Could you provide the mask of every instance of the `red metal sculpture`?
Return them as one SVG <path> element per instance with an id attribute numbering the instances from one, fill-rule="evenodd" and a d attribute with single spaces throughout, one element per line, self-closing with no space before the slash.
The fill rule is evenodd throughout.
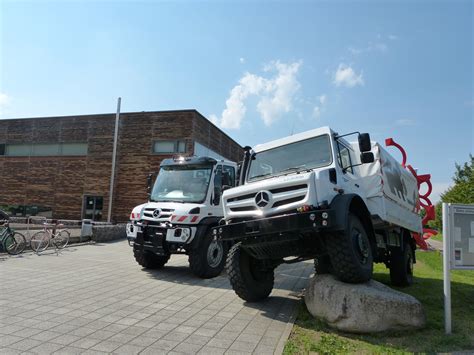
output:
<path id="1" fill-rule="evenodd" d="M 416 207 L 416 211 L 419 212 L 420 208 L 423 208 L 425 212 L 425 216 L 422 221 L 423 229 L 423 235 L 413 232 L 412 235 L 419 247 L 425 250 L 428 249 L 428 244 L 424 241 L 439 233 L 435 230 L 425 227 L 428 221 L 435 219 L 435 208 L 428 196 L 432 193 L 431 175 L 429 174 L 418 175 L 415 169 L 410 165 L 406 165 L 407 159 L 407 155 L 403 147 L 397 143 L 392 138 L 388 138 L 384 141 L 386 146 L 393 146 L 399 149 L 402 155 L 402 166 L 407 169 L 413 174 L 417 181 L 419 196 Z M 424 184 L 426 184 L 428 190 L 422 195 L 419 188 Z"/>

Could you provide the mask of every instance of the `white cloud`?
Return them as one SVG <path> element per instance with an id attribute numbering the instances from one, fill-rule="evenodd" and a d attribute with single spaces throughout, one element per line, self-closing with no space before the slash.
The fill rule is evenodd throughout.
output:
<path id="1" fill-rule="evenodd" d="M 383 36 L 378 34 L 375 41 L 369 41 L 366 46 L 359 47 L 349 46 L 348 51 L 353 55 L 358 55 L 364 53 L 375 52 L 379 52 L 384 53 L 388 51 L 389 47 L 386 41 L 388 38 L 391 42 L 399 38 L 395 35 L 391 34 L 387 36 Z"/>
<path id="2" fill-rule="evenodd" d="M 395 125 L 400 126 L 412 126 L 416 125 L 416 121 L 411 119 L 399 119 L 395 121 Z"/>
<path id="3" fill-rule="evenodd" d="M 313 113 L 312 114 L 314 118 L 318 119 L 320 117 L 321 113 L 321 108 L 319 106 L 315 106 L 313 109 Z"/>
<path id="4" fill-rule="evenodd" d="M 343 63 L 340 63 L 338 69 L 334 75 L 334 79 L 333 83 L 337 86 L 344 86 L 350 88 L 354 87 L 358 85 L 364 85 L 363 75 L 362 71 L 359 75 L 352 69 L 353 68 Z"/>
<path id="5" fill-rule="evenodd" d="M 320 118 L 322 111 L 327 101 L 327 95 L 325 94 L 323 94 L 317 98 L 318 100 L 318 105 L 316 105 L 313 109 L 312 116 L 317 119 Z"/>
<path id="6" fill-rule="evenodd" d="M 242 57 L 241 56 L 239 60 L 241 64 L 244 64 L 246 60 L 244 60 L 246 59 Z"/>
<path id="7" fill-rule="evenodd" d="M 432 192 L 429 197 L 429 198 L 433 204 L 435 204 L 440 201 L 440 196 L 445 192 L 452 186 L 452 182 L 432 182 Z M 422 188 L 426 185 L 424 184 L 423 183 Z"/>
<path id="8" fill-rule="evenodd" d="M 0 107 L 2 107 L 8 105 L 11 101 L 11 99 L 7 94 L 3 93 L 0 92 Z"/>
<path id="9" fill-rule="evenodd" d="M 292 63 L 283 63 L 279 61 L 272 61 L 264 66 L 264 72 L 275 72 L 274 76 L 269 78 L 249 73 L 245 73 L 238 83 L 231 91 L 229 97 L 226 101 L 226 108 L 224 109 L 220 118 L 213 114 L 210 117 L 213 122 L 224 128 L 233 129 L 239 129 L 247 111 L 246 100 L 251 96 L 258 96 L 257 110 L 265 124 L 269 126 L 284 113 L 289 112 L 292 108 L 296 93 L 300 88 L 300 84 L 296 77 L 302 62 L 300 61 Z"/>
<path id="10" fill-rule="evenodd" d="M 328 95 L 324 94 L 320 96 L 319 97 L 319 101 L 321 105 L 324 105 L 327 101 L 327 96 Z"/>
<path id="11" fill-rule="evenodd" d="M 11 97 L 4 93 L 0 92 L 0 116 L 4 116 L 2 115 L 5 114 L 5 110 L 10 103 L 11 101 Z"/>

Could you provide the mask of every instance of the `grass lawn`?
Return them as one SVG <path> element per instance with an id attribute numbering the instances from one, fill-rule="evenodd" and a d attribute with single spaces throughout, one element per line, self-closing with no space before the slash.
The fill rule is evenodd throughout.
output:
<path id="1" fill-rule="evenodd" d="M 417 263 L 415 267 L 415 282 L 411 287 L 396 289 L 414 296 L 423 304 L 427 318 L 427 324 L 425 329 L 416 331 L 400 332 L 388 332 L 370 335 L 357 335 L 340 332 L 331 329 L 321 321 L 313 318 L 308 312 L 303 302 L 301 303 L 299 313 L 291 334 L 284 350 L 284 354 L 306 354 L 310 352 L 315 352 L 323 354 L 358 353 L 395 353 L 418 352 L 447 352 L 459 350 L 469 350 L 474 351 L 474 271 L 468 270 L 462 270 L 452 271 L 452 278 L 451 282 L 453 334 L 448 337 L 444 333 L 443 281 L 442 277 L 442 255 L 437 251 L 427 252 L 417 251 Z M 376 264 L 374 279 L 389 285 L 389 276 L 388 271 L 383 264 Z"/>

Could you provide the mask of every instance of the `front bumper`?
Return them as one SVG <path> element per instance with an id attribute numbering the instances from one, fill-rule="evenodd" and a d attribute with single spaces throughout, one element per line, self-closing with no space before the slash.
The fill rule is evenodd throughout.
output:
<path id="1" fill-rule="evenodd" d="M 335 230 L 336 223 L 335 211 L 330 209 L 324 210 L 315 210 L 307 212 L 295 213 L 239 222 L 220 226 L 213 228 L 213 233 L 219 240 L 228 241 L 241 241 L 250 240 L 254 243 L 258 243 L 258 237 L 274 235 L 284 236 L 286 234 L 295 234 L 309 232 L 318 232 L 331 230 Z"/>
<path id="2" fill-rule="evenodd" d="M 140 249 L 147 250 L 159 255 L 166 255 L 174 251 L 179 247 L 183 247 L 190 244 L 193 240 L 196 232 L 196 228 L 184 226 L 144 224 L 138 223 L 133 226 L 134 235 L 127 233 L 127 238 L 130 245 Z"/>

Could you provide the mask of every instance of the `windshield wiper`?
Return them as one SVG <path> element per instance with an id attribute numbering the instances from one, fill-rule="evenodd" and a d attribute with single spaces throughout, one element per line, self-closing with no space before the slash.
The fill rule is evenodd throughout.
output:
<path id="1" fill-rule="evenodd" d="M 289 167 L 280 171 L 280 173 L 281 173 L 289 171 L 297 171 L 301 169 L 301 168 L 305 168 L 307 166 L 305 165 L 301 165 L 299 166 L 293 167 Z"/>
<path id="2" fill-rule="evenodd" d="M 271 175 L 271 173 L 264 173 L 266 174 L 262 174 L 254 176 L 251 177 L 252 180 L 255 179 Z"/>

